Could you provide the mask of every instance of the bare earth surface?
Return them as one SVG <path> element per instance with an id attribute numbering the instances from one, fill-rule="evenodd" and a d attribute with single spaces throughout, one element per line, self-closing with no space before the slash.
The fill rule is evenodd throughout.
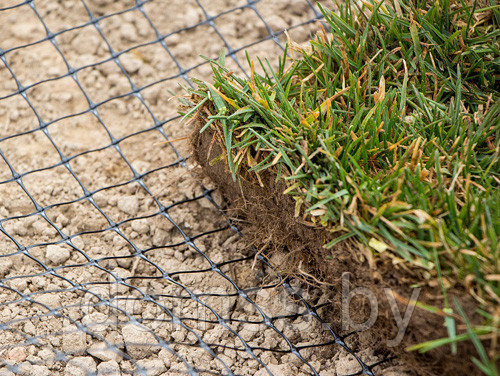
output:
<path id="1" fill-rule="evenodd" d="M 176 119 L 178 102 L 173 96 L 182 93 L 179 84 L 188 85 L 187 77 L 209 78 L 210 68 L 199 55 L 216 57 L 224 45 L 234 51 L 248 46 L 249 53 L 274 59 L 283 51 L 269 33 L 289 28 L 296 42 L 305 42 L 318 26 L 317 22 L 294 28 L 316 16 L 306 0 L 262 0 L 252 7 L 236 8 L 249 3 L 235 0 L 174 1 L 160 0 L 146 2 L 140 7 L 130 0 L 41 0 L 15 7 L 20 1 L 1 1 L 0 18 L 0 376 L 93 375 L 176 375 L 185 373 L 211 375 L 345 375 L 363 371 L 359 362 L 342 347 L 331 343 L 334 337 L 299 301 L 292 301 L 272 270 L 261 261 L 255 261 L 213 202 L 221 204 L 216 191 L 209 195 L 210 182 L 197 180 L 186 143 L 165 141 L 184 137 L 190 132 Z M 227 59 L 231 70 L 246 66 L 243 49 Z M 368 349 L 353 349 L 362 361 L 369 365 L 380 360 Z M 376 374 L 395 375 L 401 373 L 389 364 L 372 369 Z M 307 298 L 320 305 L 327 299 L 309 291 Z M 47 39 L 47 31 L 56 34 L 52 41 Z"/>

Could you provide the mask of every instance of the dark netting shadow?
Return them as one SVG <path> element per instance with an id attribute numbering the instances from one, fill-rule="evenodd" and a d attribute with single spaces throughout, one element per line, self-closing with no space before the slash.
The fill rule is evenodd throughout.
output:
<path id="1" fill-rule="evenodd" d="M 178 84 L 191 85 L 188 75 L 207 77 L 210 68 L 199 55 L 216 56 L 221 47 L 227 48 L 231 66 L 245 74 L 244 50 L 269 56 L 283 50 L 284 27 L 306 39 L 322 16 L 309 0 L 291 2 L 290 17 L 276 18 L 266 1 L 234 1 L 234 7 L 217 1 L 127 1 L 79 0 L 64 2 L 49 1 L 3 1 L 0 10 L 0 277 L 0 359 L 3 375 L 127 375 L 213 375 L 332 374 L 338 352 L 351 362 L 348 373 L 370 375 L 381 361 L 348 346 L 348 336 L 338 334 L 317 314 L 327 303 L 305 297 L 299 287 L 277 275 L 265 259 L 239 247 L 239 231 L 221 211 L 218 193 L 192 176 L 188 151 L 175 141 L 187 133 L 178 122 L 177 103 L 169 98 L 181 93 Z"/>

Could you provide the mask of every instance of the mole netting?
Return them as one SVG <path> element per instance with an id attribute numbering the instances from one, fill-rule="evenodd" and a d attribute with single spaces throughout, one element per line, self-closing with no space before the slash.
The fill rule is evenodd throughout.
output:
<path id="1" fill-rule="evenodd" d="M 281 1 L 241 1 L 232 7 L 229 1 L 137 1 L 75 0 L 9 1 L 0 2 L 0 371 L 1 375 L 148 375 L 319 374 L 334 369 L 339 352 L 350 360 L 349 373 L 371 375 L 380 362 L 351 349 L 348 335 L 341 335 L 321 319 L 317 311 L 328 306 L 326 301 L 277 274 L 258 252 L 240 248 L 240 233 L 220 208 L 222 204 L 217 191 L 193 172 L 188 149 L 177 140 L 190 132 L 179 121 L 176 95 L 183 93 L 178 84 L 191 85 L 188 76 L 209 78 L 210 65 L 200 55 L 216 57 L 222 47 L 226 48 L 230 65 L 245 75 L 243 64 L 247 50 L 268 56 L 283 52 L 284 28 L 306 40 L 323 16 L 309 0 Z"/>

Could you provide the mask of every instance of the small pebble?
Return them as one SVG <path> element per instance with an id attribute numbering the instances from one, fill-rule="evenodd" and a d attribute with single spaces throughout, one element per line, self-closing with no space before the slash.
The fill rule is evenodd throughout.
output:
<path id="1" fill-rule="evenodd" d="M 158 227 L 155 231 L 155 232 L 152 239 L 153 245 L 158 246 L 162 246 L 166 244 L 169 237 L 168 232 L 165 231 L 159 228 Z"/>
<path id="2" fill-rule="evenodd" d="M 266 365 L 273 375 L 278 376 L 289 376 L 294 374 L 293 370 L 289 364 L 268 364 L 270 365 Z M 255 375 L 256 376 L 264 376 L 269 374 L 267 370 L 265 368 L 261 368 Z"/>
<path id="3" fill-rule="evenodd" d="M 32 376 L 50 376 L 51 374 L 50 370 L 45 366 L 41 365 L 31 365 L 31 367 L 29 375 Z"/>
<path id="4" fill-rule="evenodd" d="M 60 299 L 60 298 L 58 294 L 42 294 L 37 296 L 36 301 L 50 308 L 56 308 L 61 306 Z M 45 283 L 47 281 L 43 278 L 42 278 Z"/>
<path id="5" fill-rule="evenodd" d="M 69 224 L 69 219 L 63 214 L 59 214 L 57 218 L 56 219 L 56 223 L 57 223 L 63 227 Z"/>
<path id="6" fill-rule="evenodd" d="M 95 344 L 88 349 L 87 352 L 94 357 L 106 362 L 110 361 L 115 362 L 121 360 L 121 356 L 117 353 L 116 349 L 110 348 L 107 344 L 103 342 L 98 342 L 100 343 Z"/>
<path id="7" fill-rule="evenodd" d="M 84 240 L 81 236 L 79 236 L 72 238 L 72 242 L 75 247 L 81 250 L 84 249 L 85 245 L 85 241 Z"/>
<path id="8" fill-rule="evenodd" d="M 361 368 L 357 360 L 355 359 L 351 356 L 344 356 L 335 361 L 335 367 L 337 374 L 342 375 L 352 374 L 358 372 Z"/>
<path id="9" fill-rule="evenodd" d="M 200 14 L 197 9 L 192 7 L 187 9 L 183 17 L 183 19 L 187 26 L 191 26 L 195 25 L 200 22 Z"/>
<path id="10" fill-rule="evenodd" d="M 147 220 L 145 219 L 138 219 L 140 220 L 133 221 L 131 224 L 132 229 L 138 233 L 139 234 L 147 234 L 149 231 L 149 225 Z"/>
<path id="11" fill-rule="evenodd" d="M 65 332 L 62 337 L 62 348 L 64 352 L 80 355 L 84 353 L 87 347 L 86 337 L 86 333 L 82 331 L 78 330 L 76 326 L 72 326 L 65 328 Z"/>
<path id="12" fill-rule="evenodd" d="M 161 374 L 166 371 L 166 369 L 165 365 L 162 360 L 158 359 L 154 359 L 150 360 L 141 360 L 137 362 L 139 367 L 141 367 L 145 371 L 148 376 L 157 376 Z"/>
<path id="13" fill-rule="evenodd" d="M 125 39 L 131 41 L 135 41 L 138 39 L 137 32 L 134 26 L 130 23 L 123 23 L 120 27 L 120 35 Z"/>
<path id="14" fill-rule="evenodd" d="M 11 28 L 11 30 L 14 36 L 19 39 L 25 41 L 30 41 L 33 37 L 33 36 L 39 29 L 36 24 L 34 24 L 31 22 L 28 22 L 24 23 L 15 23 Z"/>
<path id="15" fill-rule="evenodd" d="M 24 347 L 15 347 L 11 349 L 10 349 L 7 354 L 7 358 L 15 362 L 16 363 L 20 363 L 26 360 L 26 351 Z"/>
<path id="16" fill-rule="evenodd" d="M 119 59 L 123 67 L 127 72 L 127 73 L 131 74 L 135 73 L 142 67 L 143 63 L 141 60 L 129 54 L 124 54 L 119 57 Z"/>
<path id="17" fill-rule="evenodd" d="M 19 118 L 20 114 L 18 110 L 15 109 L 11 111 L 9 115 L 9 119 L 12 121 L 16 121 Z"/>
<path id="18" fill-rule="evenodd" d="M 97 367 L 98 373 L 97 371 L 97 376 L 121 376 L 121 373 L 119 365 L 115 360 L 111 360 L 104 362 L 100 363 Z"/>
<path id="19" fill-rule="evenodd" d="M 92 357 L 75 357 L 68 362 L 65 368 L 64 372 L 64 376 L 86 376 L 90 374 L 95 374 L 97 371 L 96 363 Z"/>
<path id="20" fill-rule="evenodd" d="M 117 203 L 118 208 L 123 212 L 131 216 L 133 216 L 137 215 L 139 208 L 139 202 L 137 198 L 133 196 L 126 196 L 120 198 Z"/>
<path id="21" fill-rule="evenodd" d="M 180 42 L 181 38 L 179 34 L 177 33 L 168 37 L 168 38 L 166 41 L 168 46 L 174 46 L 178 44 Z"/>
<path id="22" fill-rule="evenodd" d="M 68 249 L 64 248 L 59 245 L 48 245 L 46 249 L 46 253 L 45 255 L 48 260 L 54 265 L 60 265 L 62 264 L 70 258 L 70 252 Z"/>
<path id="23" fill-rule="evenodd" d="M 133 358 L 140 359 L 144 358 L 151 355 L 158 347 L 154 346 L 157 342 L 152 333 L 134 324 L 130 323 L 125 325 L 122 329 L 122 334 L 127 351 Z"/>
<path id="24" fill-rule="evenodd" d="M 55 359 L 55 355 L 53 351 L 47 348 L 40 350 L 37 355 L 41 358 L 44 359 L 44 363 L 48 366 L 51 367 L 53 364 Z"/>
<path id="25" fill-rule="evenodd" d="M 27 280 L 24 278 L 17 278 L 9 281 L 9 285 L 14 289 L 20 292 L 23 292 L 27 287 Z"/>

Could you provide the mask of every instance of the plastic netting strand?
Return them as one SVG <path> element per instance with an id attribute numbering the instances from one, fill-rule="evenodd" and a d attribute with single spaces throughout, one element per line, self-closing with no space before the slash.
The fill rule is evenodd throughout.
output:
<path id="1" fill-rule="evenodd" d="M 358 367 L 354 374 L 372 375 L 379 362 L 366 363 L 347 345 L 347 337 L 337 333 L 317 314 L 327 303 L 310 304 L 289 280 L 283 280 L 262 256 L 235 250 L 240 233 L 220 209 L 213 189 L 207 188 L 193 178 L 186 151 L 176 148 L 171 129 L 179 126 L 175 103 L 161 112 L 147 94 L 150 89 L 161 87 L 160 96 L 170 97 L 180 83 L 192 85 L 187 75 L 208 63 L 200 57 L 187 62 L 179 57 L 172 45 L 189 44 L 189 34 L 201 28 L 215 32 L 212 42 L 219 49 L 223 46 L 236 67 L 246 74 L 240 55 L 248 49 L 269 42 L 283 50 L 282 29 L 273 29 L 261 12 L 258 0 L 216 10 L 197 0 L 192 6 L 202 20 L 166 32 L 155 20 L 156 14 L 168 12 L 163 1 L 114 2 L 84 0 L 72 2 L 60 12 L 70 14 L 80 9 L 79 17 L 67 17 L 72 23 L 56 31 L 47 20 L 47 8 L 57 12 L 64 2 L 31 1 L 3 3 L 0 16 L 19 11 L 30 12 L 41 31 L 39 39 L 31 28 L 26 42 L 5 45 L 8 36 L 0 34 L 0 74 L 16 86 L 0 90 L 0 106 L 5 106 L 10 126 L 0 124 L 0 189 L 0 252 L 0 365 L 6 374 L 31 374 L 98 375 L 251 374 L 244 365 L 253 362 L 251 369 L 273 375 L 272 354 L 289 355 L 288 361 L 304 374 L 319 375 L 318 361 L 311 361 L 310 350 L 339 348 L 351 355 Z M 234 47 L 217 21 L 225 17 L 237 17 L 249 11 L 265 31 L 265 35 Z M 141 18 L 140 27 L 147 27 L 153 38 L 142 37 L 125 47 L 117 48 L 105 25 L 109 20 Z M 62 147 L 59 137 L 77 118 L 97 125 L 101 138 L 83 148 Z M 129 66 L 131 53 L 137 61 L 147 61 L 146 50 L 153 47 L 167 53 L 171 65 L 151 82 L 137 82 L 143 72 Z M 19 72 L 17 53 L 48 45 L 65 69 L 43 76 L 42 56 Z M 68 40 L 92 32 L 97 33 L 102 51 L 70 58 L 63 44 Z M 89 93 L 90 71 L 106 68 L 113 71 L 103 79 L 126 79 L 121 91 Z M 127 127 L 109 117 L 107 105 L 133 100 L 136 112 L 144 114 Z M 321 342 L 298 342 L 287 325 L 301 319 L 326 334 Z M 182 176 L 180 182 L 197 181 L 191 193 L 171 196 L 157 187 L 165 182 L 159 177 Z M 263 291 L 272 301 L 277 293 L 293 298 L 293 312 L 268 313 L 261 305 Z M 312 3 L 305 0 L 308 18 L 294 19 L 288 31 L 315 24 L 323 17 Z M 140 158 L 126 151 L 131 144 L 152 154 L 162 154 L 157 163 L 136 163 Z M 76 90 L 63 101 L 74 103 L 68 113 L 58 113 L 57 93 L 69 85 Z M 103 179 L 93 174 L 101 167 L 87 165 L 96 159 L 108 166 Z M 31 148 L 20 161 L 11 142 Z M 237 277 L 235 270 L 250 270 L 258 277 Z M 11 105 L 24 109 L 21 116 L 29 126 L 17 126 L 18 110 Z M 50 162 L 32 162 L 50 149 Z M 5 25 L 2 30 L 28 27 L 26 23 Z M 127 172 L 113 173 L 118 160 Z M 217 254 L 209 246 L 216 241 L 221 244 Z M 150 230 L 159 220 L 165 230 Z M 98 12 L 95 3 L 114 11 Z M 137 203 L 148 203 L 148 210 L 143 212 Z M 211 223 L 211 228 L 199 228 L 198 223 Z M 117 202 L 123 215 L 115 215 Z M 183 218 L 188 214 L 193 218 L 191 224 Z M 188 3 L 178 2 L 179 12 Z M 150 356 L 162 359 L 159 365 Z M 283 299 L 277 299 L 278 304 L 287 305 Z M 204 286 L 207 278 L 215 283 Z M 48 197 L 43 195 L 52 184 Z M 143 239 L 156 237 L 151 243 Z M 174 19 L 183 15 L 169 14 Z"/>

